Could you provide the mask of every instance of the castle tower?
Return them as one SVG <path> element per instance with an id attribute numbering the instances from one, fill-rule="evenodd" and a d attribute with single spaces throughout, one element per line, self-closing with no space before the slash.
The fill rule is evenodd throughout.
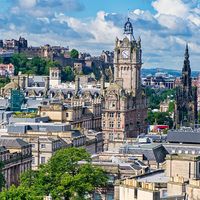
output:
<path id="1" fill-rule="evenodd" d="M 197 123 L 198 119 L 197 110 L 197 88 L 192 88 L 192 84 L 191 71 L 189 57 L 189 52 L 188 45 L 186 45 L 184 63 L 182 70 L 181 82 L 180 86 L 176 88 L 176 99 L 175 118 L 175 127 L 178 128 L 181 126 L 193 126 Z"/>
<path id="2" fill-rule="evenodd" d="M 124 37 L 122 40 L 116 39 L 114 53 L 114 81 L 104 92 L 102 104 L 102 130 L 104 135 L 105 145 L 105 149 L 115 147 L 118 143 L 118 145 L 122 144 L 125 140 L 136 137 L 141 133 L 146 133 L 146 124 L 145 120 L 147 117 L 147 103 L 145 94 L 141 86 L 140 76 L 140 72 L 142 64 L 141 56 L 142 58 L 141 42 L 140 38 L 136 41 L 133 35 L 133 27 L 129 19 L 124 26 Z"/>
<path id="3" fill-rule="evenodd" d="M 137 42 L 134 38 L 133 33 L 133 28 L 131 23 L 129 19 L 128 20 L 124 26 L 124 38 L 121 42 L 117 37 L 115 44 L 114 57 L 114 72 L 115 70 L 114 76 L 114 80 L 116 81 L 121 78 L 122 82 L 123 88 L 127 90 L 132 92 L 135 95 L 140 88 L 141 83 L 140 78 L 140 72 L 142 64 L 141 56 L 142 58 L 141 42 L 140 37 Z"/>
<path id="4" fill-rule="evenodd" d="M 57 86 L 61 84 L 61 69 L 58 67 L 53 67 L 51 68 L 50 69 L 50 87 L 59 87 Z"/>

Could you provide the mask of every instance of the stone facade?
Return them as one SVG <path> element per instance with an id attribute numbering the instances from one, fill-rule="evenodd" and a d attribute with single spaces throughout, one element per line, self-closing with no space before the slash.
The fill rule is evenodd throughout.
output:
<path id="1" fill-rule="evenodd" d="M 50 86 L 53 87 L 58 87 L 61 83 L 61 69 L 58 67 L 54 67 L 50 68 Z"/>
<path id="2" fill-rule="evenodd" d="M 200 177 L 200 156 L 196 155 L 188 155 L 182 154 L 176 155 L 178 154 L 173 154 L 171 155 L 167 155 L 166 160 L 166 176 L 171 177 L 179 176 L 184 178 L 184 180 L 195 179 L 199 179 Z"/>
<path id="3" fill-rule="evenodd" d="M 123 141 L 127 138 L 137 137 L 141 133 L 146 131 L 146 125 L 145 120 L 147 117 L 147 104 L 145 94 L 141 87 L 141 83 L 140 72 L 142 64 L 142 57 L 141 42 L 140 38 L 136 41 L 133 35 L 133 30 L 131 22 L 128 20 L 124 27 L 124 32 L 125 38 L 122 40 L 116 39 L 115 45 L 114 56 L 114 81 L 104 92 L 102 106 L 103 106 L 102 115 L 102 129 L 104 133 L 105 143 L 114 143 L 115 140 Z"/>
<path id="4" fill-rule="evenodd" d="M 4 165 L 3 169 L 3 173 L 6 183 L 5 187 L 8 188 L 12 185 L 19 185 L 19 181 L 21 173 L 31 169 L 32 157 L 32 152 L 31 145 L 27 143 L 20 139 L 15 139 L 1 138 L 0 141 L 0 159 L 3 163 Z"/>

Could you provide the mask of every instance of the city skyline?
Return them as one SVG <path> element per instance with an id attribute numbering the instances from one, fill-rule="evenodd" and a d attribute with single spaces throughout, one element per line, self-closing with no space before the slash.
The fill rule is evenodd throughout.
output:
<path id="1" fill-rule="evenodd" d="M 147 68 L 152 67 L 156 67 L 176 69 L 181 69 L 183 64 L 184 50 L 186 42 L 189 44 L 190 51 L 191 69 L 198 70 L 200 44 L 198 40 L 200 21 L 200 11 L 199 4 L 197 0 L 190 1 L 186 0 L 155 0 L 117 1 L 112 0 L 108 2 L 104 0 L 95 2 L 95 3 L 90 0 L 66 0 L 68 1 L 61 0 L 57 1 L 53 0 L 49 1 L 45 0 L 16 0 L 14 3 L 10 0 L 0 2 L 0 11 L 1 39 L 18 38 L 20 35 L 27 38 L 30 45 L 34 46 L 47 44 L 56 45 L 70 46 L 70 48 L 76 48 L 81 51 L 85 51 L 95 55 L 100 55 L 102 50 L 113 50 L 116 36 L 123 37 L 123 31 L 122 26 L 129 16 L 133 24 L 134 34 L 136 40 L 139 36 L 142 38 L 143 58 L 143 67 Z"/>

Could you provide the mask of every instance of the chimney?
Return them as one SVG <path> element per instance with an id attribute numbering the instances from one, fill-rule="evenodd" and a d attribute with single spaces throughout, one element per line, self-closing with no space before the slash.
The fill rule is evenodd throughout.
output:
<path id="1" fill-rule="evenodd" d="M 50 87 L 49 84 L 49 76 L 48 76 L 44 78 L 45 80 L 45 91 L 48 91 Z"/>
<path id="2" fill-rule="evenodd" d="M 101 81 L 100 79 L 101 89 L 101 95 L 105 94 L 104 93 L 105 85 L 105 78 L 103 73 L 102 72 Z"/>
<path id="3" fill-rule="evenodd" d="M 27 87 L 25 88 L 29 87 L 29 74 L 25 77 L 26 79 L 25 87 Z"/>
<path id="4" fill-rule="evenodd" d="M 80 80 L 79 76 L 76 76 L 75 81 L 75 95 L 77 95 L 80 89 Z"/>
<path id="5" fill-rule="evenodd" d="M 20 89 L 24 90 L 25 88 L 25 77 L 23 76 L 18 77 L 20 78 Z"/>

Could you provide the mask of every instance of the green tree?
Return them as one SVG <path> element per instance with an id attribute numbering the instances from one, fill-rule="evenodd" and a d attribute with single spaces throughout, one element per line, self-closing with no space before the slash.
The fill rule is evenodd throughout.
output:
<path id="1" fill-rule="evenodd" d="M 155 123 L 159 125 L 168 125 L 171 129 L 173 126 L 173 120 L 168 112 L 155 112 L 149 111 L 148 114 L 148 122 L 151 124 L 155 124 Z"/>
<path id="2" fill-rule="evenodd" d="M 67 67 L 64 67 L 62 74 L 62 80 L 65 81 L 74 81 L 75 76 L 73 71 L 71 67 L 69 66 L 65 66 Z"/>
<path id="3" fill-rule="evenodd" d="M 34 195 L 33 191 L 30 190 L 30 188 L 21 186 L 17 187 L 13 185 L 13 186 L 10 187 L 9 190 L 3 189 L 2 193 L 1 191 L 0 194 L 0 199 L 3 200 L 43 200 L 43 196 L 38 196 Z"/>
<path id="4" fill-rule="evenodd" d="M 31 59 L 27 64 L 27 67 L 26 71 L 27 69 L 26 73 L 40 75 L 47 75 L 46 72 L 45 67 L 46 69 L 47 64 L 46 60 L 39 57 L 35 57 Z"/>
<path id="5" fill-rule="evenodd" d="M 0 88 L 5 86 L 6 84 L 10 82 L 10 81 L 9 77 L 4 77 L 6 78 L 3 77 L 1 78 L 0 79 Z"/>
<path id="6" fill-rule="evenodd" d="M 146 93 L 148 100 L 149 108 L 154 109 L 158 109 L 161 102 L 167 99 L 174 100 L 175 96 L 175 89 L 154 89 L 147 87 L 146 88 Z"/>
<path id="7" fill-rule="evenodd" d="M 0 64 L 4 63 L 3 62 L 3 58 L 1 56 L 0 58 Z"/>
<path id="8" fill-rule="evenodd" d="M 105 173 L 102 169 L 92 166 L 91 161 L 90 154 L 87 153 L 85 149 L 79 148 L 68 148 L 66 149 L 62 149 L 56 152 L 52 157 L 47 164 L 41 166 L 38 171 L 29 171 L 24 173 L 21 178 L 21 182 L 20 186 L 16 188 L 12 186 L 9 190 L 5 190 L 0 194 L 0 199 L 10 199 L 23 200 L 27 199 L 31 200 L 35 198 L 37 200 L 42 200 L 42 197 L 51 194 L 54 199 L 59 200 L 63 198 L 63 197 L 67 200 L 82 200 L 87 199 L 86 196 L 94 191 L 96 187 L 106 186 L 107 182 L 107 177 Z M 80 164 L 77 162 L 84 160 L 85 164 Z"/>
<path id="9" fill-rule="evenodd" d="M 72 49 L 70 52 L 70 57 L 73 58 L 78 58 L 79 57 L 79 53 L 76 49 Z"/>
<path id="10" fill-rule="evenodd" d="M 26 70 L 28 59 L 24 54 L 14 54 L 11 58 L 11 62 L 15 67 L 15 69 L 14 74 L 17 75 L 18 75 L 19 71 L 23 72 L 21 73 L 26 73 L 27 68 Z"/>
<path id="11" fill-rule="evenodd" d="M 170 112 L 170 113 L 174 112 L 175 108 L 175 102 L 173 101 L 172 100 L 169 104 L 168 112 Z"/>

